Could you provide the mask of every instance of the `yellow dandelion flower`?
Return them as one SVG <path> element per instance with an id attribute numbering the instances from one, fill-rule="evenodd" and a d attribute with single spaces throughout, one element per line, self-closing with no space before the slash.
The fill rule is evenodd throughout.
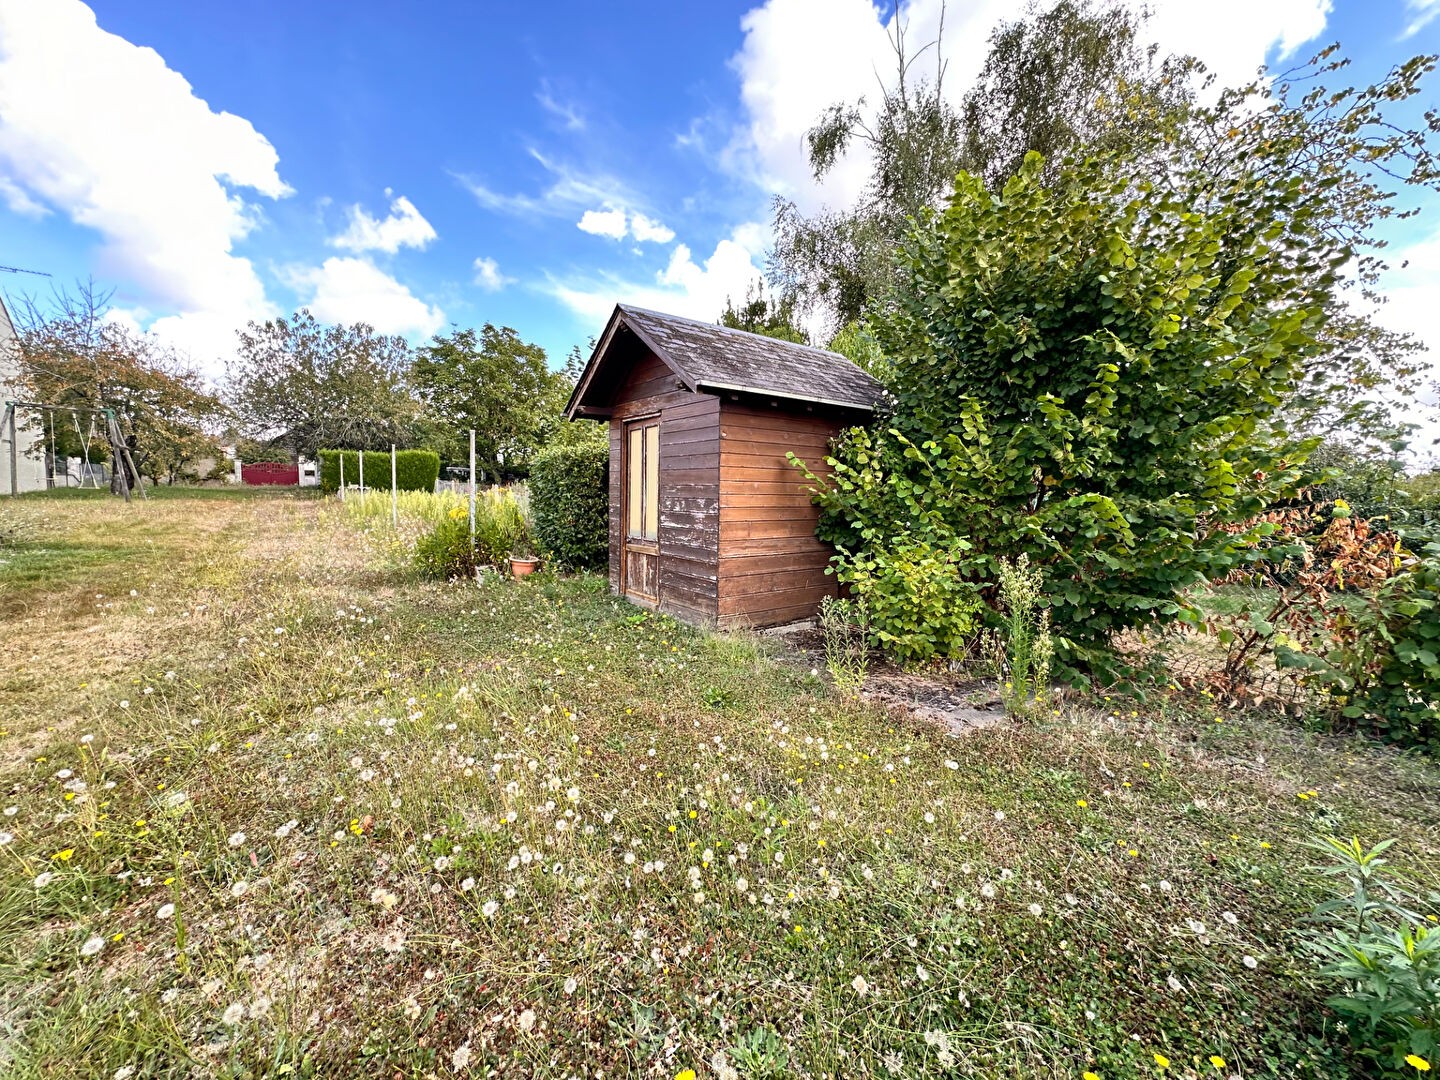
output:
<path id="1" fill-rule="evenodd" d="M 51 856 L 52 860 L 56 860 L 66 862 L 70 860 L 74 854 L 74 848 L 61 850 L 55 853 Z"/>
<path id="2" fill-rule="evenodd" d="M 1081 808 L 1088 808 L 1088 801 L 1082 798 L 1076 800 L 1076 805 Z"/>
<path id="3" fill-rule="evenodd" d="M 1153 1057 L 1158 1068 L 1164 1070 L 1168 1068 L 1170 1064 L 1169 1059 L 1164 1055 L 1158 1052 L 1153 1052 Z"/>
<path id="4" fill-rule="evenodd" d="M 1406 1055 L 1405 1062 L 1419 1072 L 1427 1072 L 1431 1070 L 1431 1066 L 1428 1060 L 1415 1054 Z"/>
<path id="5" fill-rule="evenodd" d="M 696 1080 L 696 1072 L 692 1069 L 684 1069 L 677 1073 L 674 1080 Z"/>
<path id="6" fill-rule="evenodd" d="M 1226 1066 L 1226 1062 L 1224 1058 L 1218 1055 L 1210 1055 L 1209 1061 L 1216 1070 L 1223 1070 Z"/>
<path id="7" fill-rule="evenodd" d="M 1082 1080 L 1101 1080 L 1100 1076 L 1096 1073 L 1091 1071 L 1086 1071 L 1082 1073 Z"/>

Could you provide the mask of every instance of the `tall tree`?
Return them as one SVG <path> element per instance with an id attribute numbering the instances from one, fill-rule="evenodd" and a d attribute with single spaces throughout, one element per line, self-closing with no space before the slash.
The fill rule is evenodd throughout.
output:
<path id="1" fill-rule="evenodd" d="M 486 323 L 479 331 L 468 327 L 437 336 L 417 350 L 412 375 L 415 387 L 439 427 L 440 441 L 436 448 L 449 460 L 464 461 L 468 454 L 468 428 L 476 429 L 477 465 L 482 474 L 497 479 L 522 472 L 540 443 L 548 419 L 559 414 L 570 388 L 563 374 L 549 371 L 544 349 L 523 341 L 513 329 Z"/>
<path id="2" fill-rule="evenodd" d="M 741 330 L 795 343 L 808 344 L 807 336 L 795 323 L 794 300 L 776 299 L 765 296 L 763 281 L 748 284 L 744 302 L 738 308 L 728 296 L 726 306 L 718 321 L 721 326 Z"/>
<path id="3" fill-rule="evenodd" d="M 1159 45 L 1141 45 L 1140 36 L 1149 14 L 1114 0 L 1061 0 L 1043 8 L 1032 2 L 1022 18 L 1000 23 L 992 33 L 983 70 L 963 100 L 961 162 L 966 171 L 981 178 L 989 189 L 998 193 L 1032 150 L 1042 155 L 1044 183 L 1055 183 L 1068 157 L 1122 149 L 1134 151 L 1163 140 L 1193 107 L 1195 78 L 1200 69 L 1194 58 L 1161 54 Z"/>
<path id="4" fill-rule="evenodd" d="M 1418 380 L 1420 343 L 1410 336 L 1386 330 L 1370 313 L 1385 300 L 1378 287 L 1386 266 L 1384 225 L 1413 217 L 1419 209 L 1406 190 L 1440 190 L 1435 137 L 1440 131 L 1440 112 L 1430 108 L 1418 122 L 1407 121 L 1400 110 L 1421 92 L 1422 80 L 1436 68 L 1435 55 L 1414 56 L 1368 86 L 1333 87 L 1349 63 L 1333 45 L 1296 69 L 1223 91 L 1214 105 L 1192 110 L 1176 131 L 1162 161 L 1140 161 L 1138 172 L 1204 214 L 1233 202 L 1246 209 L 1253 229 L 1276 237 L 1268 258 L 1279 268 L 1288 268 L 1294 297 L 1324 296 L 1326 307 L 1319 348 L 1311 353 L 1300 383 L 1286 405 L 1287 423 L 1312 435 L 1363 435 L 1383 444 L 1399 438 L 1404 417 L 1393 418 L 1385 399 L 1411 400 Z M 1307 274 L 1314 250 L 1334 250 L 1335 264 Z M 1227 248 L 1248 242 L 1248 235 L 1227 238 Z"/>
<path id="5" fill-rule="evenodd" d="M 20 342 L 20 378 L 30 397 L 57 409 L 47 417 L 29 417 L 31 424 L 48 424 L 46 444 L 53 442 L 58 456 L 88 457 L 93 463 L 116 456 L 106 437 L 104 421 L 91 422 L 101 410 L 111 410 L 137 469 L 154 480 L 164 477 L 173 483 L 199 459 L 219 452 L 215 434 L 226 413 L 223 405 L 206 387 L 202 377 L 171 349 L 151 335 L 137 332 L 111 317 L 108 295 L 86 281 L 72 290 L 58 290 L 47 305 L 27 297 L 18 306 L 16 327 Z"/>
<path id="6" fill-rule="evenodd" d="M 898 7 L 889 32 L 895 58 L 893 83 L 879 78 L 878 104 L 870 110 L 865 99 L 830 105 L 806 135 L 807 158 L 815 180 L 822 181 L 852 147 L 863 146 L 873 161 L 872 173 L 857 206 L 845 209 L 825 208 L 807 217 L 794 202 L 777 196 L 773 204 L 774 245 L 766 271 L 782 302 L 806 311 L 818 311 L 836 326 L 861 318 L 867 303 L 892 281 L 894 250 L 910 218 L 939 203 L 950 188 L 959 164 L 960 118 L 942 94 L 945 67 L 938 39 L 910 53 Z M 915 67 L 928 53 L 934 60 L 933 77 Z"/>
<path id="7" fill-rule="evenodd" d="M 411 351 L 403 337 L 381 335 L 365 324 L 328 326 L 317 321 L 307 309 L 288 317 L 250 324 L 239 336 L 238 354 L 228 368 L 225 391 L 243 434 L 312 458 L 320 448 L 387 449 L 391 443 L 407 444 L 428 434 L 421 405 L 408 387 Z"/>
<path id="8" fill-rule="evenodd" d="M 1145 18 L 1117 0 L 1061 0 L 1047 8 L 1031 7 L 1023 18 L 996 28 L 981 77 L 957 111 L 944 95 L 945 64 L 939 39 L 910 52 L 898 7 L 890 25 L 895 64 L 893 80 L 880 86 L 877 105 L 871 110 L 865 100 L 831 105 L 807 134 L 806 145 L 812 173 L 819 182 L 852 147 L 864 148 L 872 163 L 872 173 L 857 206 L 804 215 L 793 201 L 777 198 L 774 204 L 774 246 L 767 270 L 782 299 L 822 313 L 833 330 L 862 318 L 869 303 L 881 297 L 895 279 L 894 254 L 910 223 L 942 205 L 961 168 L 981 176 L 997 191 L 1031 149 L 1045 154 L 1046 170 L 1057 169 L 1067 156 L 1157 142 L 1189 107 L 1193 60 L 1161 56 L 1137 42 Z"/>

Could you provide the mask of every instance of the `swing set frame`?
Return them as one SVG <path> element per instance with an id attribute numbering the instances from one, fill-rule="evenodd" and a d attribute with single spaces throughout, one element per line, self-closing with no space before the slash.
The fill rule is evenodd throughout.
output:
<path id="1" fill-rule="evenodd" d="M 0 419 L 0 428 L 9 442 L 9 487 L 11 496 L 19 495 L 18 444 L 18 414 L 21 409 L 41 410 L 42 444 L 46 416 L 49 420 L 51 466 L 48 481 L 54 487 L 55 437 L 54 415 L 57 411 L 70 413 L 81 441 L 85 464 L 85 474 L 81 479 L 81 488 L 91 471 L 90 444 L 95 435 L 95 417 L 104 417 L 104 437 L 109 444 L 114 476 L 118 481 L 121 495 L 127 503 L 131 501 L 130 475 L 133 475 L 142 498 L 148 500 L 143 478 L 136 466 L 122 433 L 114 409 L 107 407 L 68 406 L 26 401 L 5 401 L 4 415 Z M 82 412 L 91 418 L 89 435 L 82 433 L 78 417 Z"/>

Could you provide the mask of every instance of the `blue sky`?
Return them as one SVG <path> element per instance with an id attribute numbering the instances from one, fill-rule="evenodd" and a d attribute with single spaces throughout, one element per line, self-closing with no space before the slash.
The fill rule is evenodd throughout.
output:
<path id="1" fill-rule="evenodd" d="M 625 299 L 709 319 L 763 269 L 770 196 L 780 191 L 810 206 L 853 199 L 866 170 L 863 159 L 849 160 L 823 190 L 807 180 L 799 138 L 825 102 L 873 91 L 886 49 L 882 17 L 866 0 L 494 4 L 295 3 L 196 4 L 191 0 L 0 0 L 0 262 L 50 271 L 60 282 L 90 276 L 113 289 L 120 315 L 168 337 L 216 375 L 238 324 L 310 304 L 323 319 L 365 320 L 418 341 L 450 324 L 504 323 L 547 348 L 555 362 L 598 331 L 612 302 Z M 1227 82 L 1242 81 L 1261 61 L 1295 61 L 1337 37 L 1355 59 L 1357 81 L 1415 52 L 1440 49 L 1440 0 L 1213 0 L 1159 0 L 1150 30 L 1166 49 L 1194 51 Z M 1392 237 L 1415 264 L 1392 280 L 1396 325 L 1422 331 L 1440 305 L 1440 208 Z M 978 68 L 990 28 L 1016 5 L 1000 0 L 949 1 L 945 33 L 949 88 L 957 98 Z M 923 39 L 938 22 L 939 0 L 913 0 L 912 39 Z M 41 280 L 3 276 L 7 293 L 46 288 Z M 1440 105 L 1440 79 L 1432 81 L 1425 105 Z"/>

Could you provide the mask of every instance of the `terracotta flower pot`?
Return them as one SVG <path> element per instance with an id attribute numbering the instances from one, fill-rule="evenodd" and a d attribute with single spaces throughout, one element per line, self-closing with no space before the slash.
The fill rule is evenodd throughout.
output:
<path id="1" fill-rule="evenodd" d="M 523 578 L 533 573 L 539 566 L 540 560 L 535 557 L 523 558 L 519 557 L 512 557 L 508 560 L 512 575 L 516 578 Z"/>

